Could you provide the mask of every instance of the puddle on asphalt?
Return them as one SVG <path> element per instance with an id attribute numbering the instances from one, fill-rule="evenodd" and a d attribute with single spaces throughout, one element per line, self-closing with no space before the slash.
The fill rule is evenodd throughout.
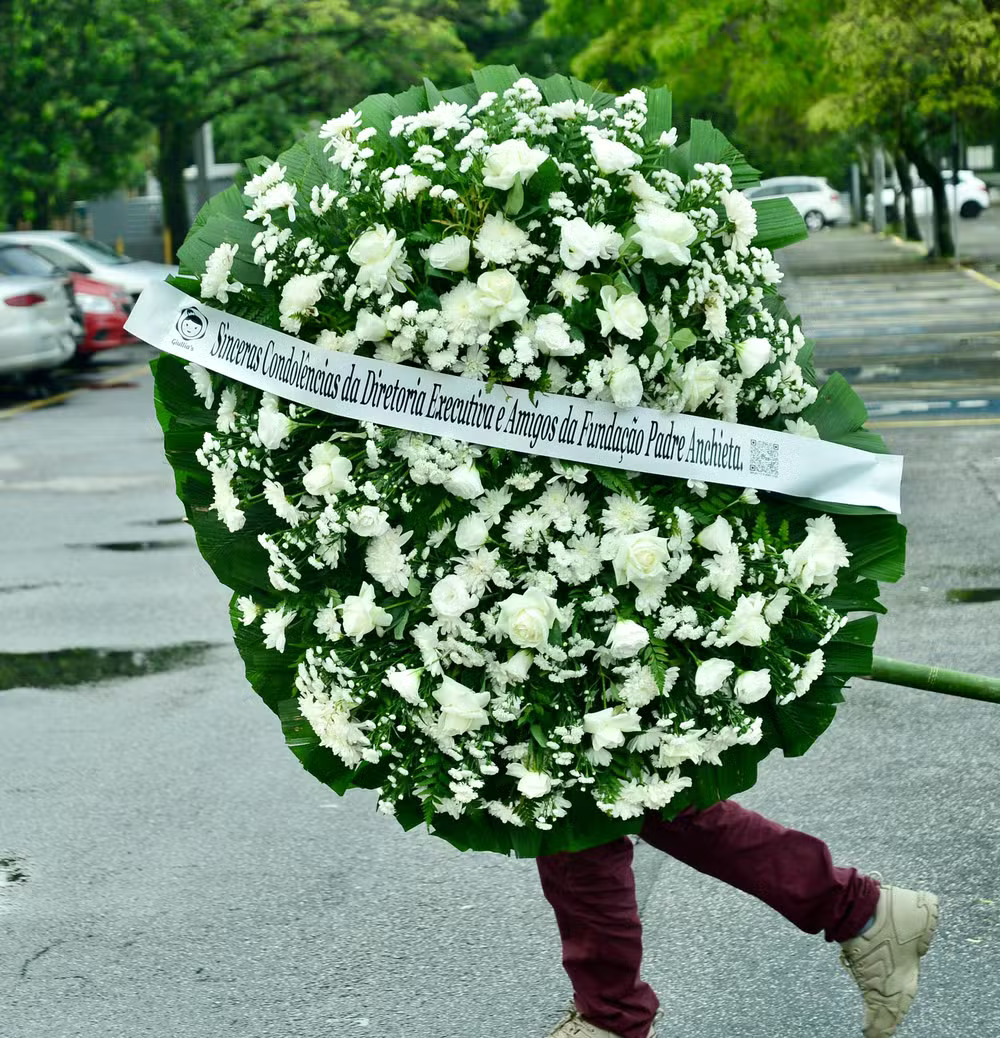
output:
<path id="1" fill-rule="evenodd" d="M 1000 600 L 1000 588 L 975 588 L 971 589 L 949 589 L 946 594 L 947 601 L 959 603 L 976 603 L 996 601 Z"/>
<path id="2" fill-rule="evenodd" d="M 120 650 L 81 648 L 29 653 L 0 653 L 0 691 L 16 688 L 50 688 L 92 684 L 115 679 L 136 677 L 199 665 L 216 645 L 202 642 L 190 642 L 171 646 L 141 650 Z"/>
<path id="3" fill-rule="evenodd" d="M 191 542 L 186 539 L 178 539 L 165 541 L 153 540 L 102 542 L 91 544 L 82 544 L 70 545 L 75 548 L 95 548 L 103 550 L 119 552 L 138 552 L 162 550 L 180 547 L 191 547 Z"/>

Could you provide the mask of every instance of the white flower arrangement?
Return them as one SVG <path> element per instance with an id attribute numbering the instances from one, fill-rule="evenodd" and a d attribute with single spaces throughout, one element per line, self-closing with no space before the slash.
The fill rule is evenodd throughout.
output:
<path id="1" fill-rule="evenodd" d="M 639 826 L 642 814 L 710 802 L 753 783 L 755 763 L 775 747 L 801 753 L 829 721 L 846 677 L 863 672 L 875 627 L 865 619 L 844 630 L 848 611 L 876 611 L 877 586 L 902 556 L 893 516 L 830 516 L 801 504 L 743 490 L 572 465 L 349 420 L 289 403 L 199 368 L 181 381 L 179 362 L 161 357 L 157 372 L 161 414 L 184 498 L 208 559 L 234 591 L 234 623 L 251 681 L 282 717 L 290 743 L 309 768 L 340 792 L 353 785 L 378 788 L 380 808 L 409 826 L 422 821 L 457 845 L 529 854 L 596 843 Z M 257 163 L 242 191 L 210 204 L 182 252 L 182 285 L 213 305 L 328 348 L 499 383 L 821 436 L 822 419 L 804 337 L 775 292 L 782 276 L 767 246 L 798 234 L 787 211 L 772 207 L 768 232 L 740 191 L 756 174 L 707 123 L 679 146 L 665 89 L 607 96 L 561 76 L 542 82 L 494 68 L 466 89 L 441 95 L 428 86 L 393 99 L 375 98 L 330 121 L 276 163 Z M 856 559 L 854 546 L 874 529 L 887 545 Z"/>

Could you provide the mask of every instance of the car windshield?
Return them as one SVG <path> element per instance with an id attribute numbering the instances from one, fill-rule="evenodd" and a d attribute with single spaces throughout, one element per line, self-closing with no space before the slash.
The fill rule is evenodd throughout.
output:
<path id="1" fill-rule="evenodd" d="M 61 272 L 56 266 L 32 251 L 26 247 L 14 245 L 0 246 L 0 273 L 11 275 L 53 276 Z"/>
<path id="2" fill-rule="evenodd" d="M 78 250 L 86 254 L 92 259 L 104 264 L 121 264 L 135 262 L 132 258 L 126 255 L 117 253 L 109 246 L 101 242 L 79 236 L 73 236 L 65 240 Z"/>

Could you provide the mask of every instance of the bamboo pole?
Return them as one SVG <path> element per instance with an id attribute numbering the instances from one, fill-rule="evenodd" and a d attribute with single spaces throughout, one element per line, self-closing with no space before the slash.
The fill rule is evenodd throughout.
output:
<path id="1" fill-rule="evenodd" d="M 891 659 L 874 655 L 871 673 L 865 677 L 871 680 L 938 692 L 959 697 L 1000 704 L 1000 678 L 991 677 Z"/>

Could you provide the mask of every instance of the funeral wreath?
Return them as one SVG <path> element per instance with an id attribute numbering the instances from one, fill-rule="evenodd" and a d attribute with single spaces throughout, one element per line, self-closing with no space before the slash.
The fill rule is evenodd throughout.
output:
<path id="1" fill-rule="evenodd" d="M 408 827 L 424 824 L 458 847 L 532 855 L 593 845 L 639 828 L 644 814 L 708 804 L 754 784 L 757 764 L 774 749 L 802 754 L 830 722 L 846 681 L 870 669 L 880 582 L 902 573 L 904 533 L 895 516 L 878 508 L 829 503 L 710 480 L 677 478 L 478 444 L 473 429 L 487 425 L 534 442 L 553 438 L 542 413 L 514 404 L 502 416 L 490 397 L 457 399 L 391 382 L 368 386 L 369 420 L 311 407 L 166 353 L 156 360 L 157 408 L 180 495 L 208 563 L 232 592 L 232 623 L 250 682 L 280 718 L 287 742 L 308 770 L 339 793 L 356 786 L 376 790 L 378 808 Z M 853 391 L 836 375 L 817 388 L 808 340 L 778 294 L 783 275 L 771 251 L 804 236 L 801 220 L 785 200 L 751 204 L 741 192 L 758 174 L 714 127 L 696 120 L 683 140 L 672 123 L 669 91 L 658 88 L 610 96 L 569 78 L 535 79 L 492 66 L 466 87 L 441 93 L 430 82 L 395 97 L 375 95 L 301 139 L 276 160 L 252 159 L 241 182 L 205 205 L 180 253 L 181 273 L 172 283 L 201 305 L 327 351 L 616 409 L 645 408 L 885 453 Z M 625 451 L 629 425 L 598 421 L 583 407 L 574 443 Z M 433 436 L 392 424 L 404 408 L 452 422 L 455 435 Z M 230 359 L 252 347 L 230 330 L 217 344 Z M 292 361 L 271 350 L 270 373 Z M 199 333 L 197 305 L 184 335 Z"/>

